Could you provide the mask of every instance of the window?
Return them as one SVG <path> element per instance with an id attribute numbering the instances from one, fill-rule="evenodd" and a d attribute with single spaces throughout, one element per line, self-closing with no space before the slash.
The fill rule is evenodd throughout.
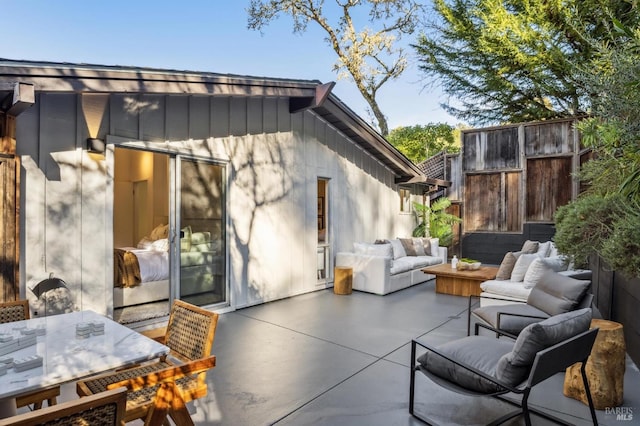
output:
<path id="1" fill-rule="evenodd" d="M 399 188 L 400 202 L 400 212 L 403 213 L 410 213 L 411 211 L 411 194 L 409 189 L 405 188 Z"/>

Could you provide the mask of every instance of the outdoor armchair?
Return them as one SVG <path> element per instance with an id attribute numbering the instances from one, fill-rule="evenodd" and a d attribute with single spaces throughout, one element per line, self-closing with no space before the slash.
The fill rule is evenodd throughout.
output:
<path id="1" fill-rule="evenodd" d="M 158 401 L 156 397 L 159 387 L 161 395 L 173 392 L 180 397 L 178 403 L 182 404 L 207 395 L 206 372 L 215 365 L 215 357 L 210 357 L 218 319 L 218 314 L 176 299 L 173 303 L 165 335 L 159 340 L 170 348 L 169 355 L 156 361 L 111 373 L 91 377 L 76 383 L 77 395 L 86 396 L 105 391 L 115 384 L 126 385 L 129 389 L 127 396 L 127 408 L 123 421 L 127 422 L 137 419 L 145 419 Z M 179 417 L 177 421 L 183 419 L 184 411 L 180 409 L 168 409 L 169 415 Z M 154 388 L 149 388 L 148 383 L 155 384 Z"/>
<path id="2" fill-rule="evenodd" d="M 571 424 L 546 413 L 528 407 L 528 398 L 533 387 L 577 362 L 582 362 L 581 373 L 594 426 L 598 424 L 585 370 L 585 366 L 597 334 L 598 329 L 589 329 L 591 320 L 591 309 L 586 308 L 557 315 L 524 328 L 515 341 L 508 339 L 496 339 L 486 336 L 469 336 L 434 347 L 416 340 L 412 340 L 409 413 L 428 424 L 433 424 L 425 417 L 416 413 L 415 401 L 416 373 L 421 372 L 434 383 L 451 391 L 472 396 L 491 396 L 519 407 L 489 424 L 497 425 L 523 414 L 527 426 L 531 425 L 531 412 L 559 424 Z M 500 397 L 508 393 L 521 395 L 521 402 Z M 416 359 L 416 350 L 418 346 L 428 350 Z"/>
<path id="3" fill-rule="evenodd" d="M 0 420 L 0 426 L 41 426 L 80 425 L 103 426 L 120 426 L 125 407 L 126 397 L 126 388 L 119 388 L 84 398 L 74 400 L 38 410 L 21 414 Z"/>
<path id="4" fill-rule="evenodd" d="M 476 319 L 505 335 L 515 338 L 525 327 L 531 324 L 548 318 L 552 316 L 578 309 L 591 307 L 593 296 L 588 292 L 590 285 L 590 280 L 579 280 L 564 276 L 549 270 L 543 274 L 540 280 L 532 289 L 525 303 L 498 304 L 474 308 L 475 296 L 470 296 L 467 323 L 467 336 L 471 331 L 471 317 Z M 497 297 L 491 299 L 502 300 Z"/>

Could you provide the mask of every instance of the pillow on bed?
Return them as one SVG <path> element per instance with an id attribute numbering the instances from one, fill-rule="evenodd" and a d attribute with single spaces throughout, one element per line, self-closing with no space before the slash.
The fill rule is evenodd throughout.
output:
<path id="1" fill-rule="evenodd" d="M 150 249 L 156 251 L 168 251 L 169 247 L 169 245 L 168 238 L 163 238 L 152 242 Z"/>
<path id="2" fill-rule="evenodd" d="M 136 248 L 148 250 L 149 249 L 152 247 L 154 241 L 148 237 L 144 236 L 138 243 Z"/>
<path id="3" fill-rule="evenodd" d="M 160 225 L 153 229 L 150 235 L 150 239 L 154 241 L 160 239 L 164 238 L 168 238 L 168 224 L 164 225 Z"/>

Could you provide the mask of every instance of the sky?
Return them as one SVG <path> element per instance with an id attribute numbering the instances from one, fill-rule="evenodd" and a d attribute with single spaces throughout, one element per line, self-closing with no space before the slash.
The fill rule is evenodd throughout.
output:
<path id="1" fill-rule="evenodd" d="M 307 80 L 336 81 L 333 93 L 366 121 L 373 123 L 366 103 L 352 82 L 339 78 L 331 69 L 337 56 L 324 40 L 324 33 L 312 23 L 304 34 L 293 34 L 293 20 L 286 15 L 278 18 L 260 32 L 247 28 L 247 8 L 250 0 L 186 0 L 181 2 L 161 0 L 0 0 L 3 19 L 4 42 L 0 48 L 0 58 L 19 60 L 45 61 L 143 67 Z M 445 112 L 439 104 L 447 100 L 438 90 L 431 87 L 418 69 L 414 55 L 410 49 L 410 65 L 399 79 L 385 83 L 378 95 L 378 103 L 388 119 L 389 128 L 445 122 L 454 125 L 460 122 Z M 326 0 L 327 7 L 334 0 Z"/>

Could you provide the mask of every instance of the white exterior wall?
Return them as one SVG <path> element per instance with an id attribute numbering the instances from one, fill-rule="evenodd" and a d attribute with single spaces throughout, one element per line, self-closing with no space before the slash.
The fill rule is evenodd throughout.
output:
<path id="1" fill-rule="evenodd" d="M 38 94 L 36 105 L 17 119 L 17 147 L 22 163 L 21 196 L 21 293 L 33 297 L 25 288 L 53 274 L 67 282 L 78 308 L 110 314 L 112 309 L 113 193 L 113 157 L 88 154 L 84 146 L 88 136 L 140 145 L 148 144 L 176 153 L 183 153 L 226 162 L 228 175 L 227 204 L 228 278 L 230 282 L 232 307 L 243 307 L 318 289 L 316 276 L 317 220 L 316 184 L 319 177 L 329 180 L 329 237 L 332 259 L 338 251 L 351 250 L 354 242 L 409 235 L 416 222 L 412 216 L 399 214 L 399 199 L 392 172 L 353 142 L 310 111 L 289 114 L 287 98 L 261 98 L 117 94 Z"/>

